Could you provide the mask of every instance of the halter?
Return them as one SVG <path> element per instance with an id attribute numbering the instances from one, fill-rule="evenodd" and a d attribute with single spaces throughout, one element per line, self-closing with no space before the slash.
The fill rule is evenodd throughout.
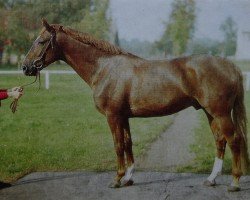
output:
<path id="1" fill-rule="evenodd" d="M 51 48 L 54 49 L 55 45 L 55 41 L 56 33 L 55 31 L 51 33 L 51 37 L 50 38 L 43 48 L 39 55 L 39 57 L 35 60 L 33 61 L 32 66 L 32 67 L 38 69 L 36 70 L 41 71 L 43 69 L 46 55 L 48 48 L 49 50 L 49 48 L 51 44 Z"/>
<path id="2" fill-rule="evenodd" d="M 55 42 L 56 32 L 52 32 L 51 35 L 50 39 L 48 41 L 45 45 L 40 53 L 38 58 L 32 62 L 32 67 L 37 69 L 38 71 L 38 72 L 34 81 L 30 83 L 22 85 L 19 91 L 20 92 L 22 92 L 24 88 L 25 87 L 34 83 L 37 81 L 37 77 L 39 80 L 39 90 L 41 85 L 40 80 L 40 71 L 43 69 L 46 55 L 47 49 L 48 51 L 50 44 L 52 49 L 53 50 L 55 46 Z M 21 96 L 21 94 L 16 100 L 15 98 L 11 104 L 10 103 L 10 108 L 14 114 L 16 112 L 18 104 L 18 101 Z"/>

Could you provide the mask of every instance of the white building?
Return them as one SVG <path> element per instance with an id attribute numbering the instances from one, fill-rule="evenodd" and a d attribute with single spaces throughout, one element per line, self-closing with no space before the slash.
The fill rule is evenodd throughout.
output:
<path id="1" fill-rule="evenodd" d="M 250 60 L 250 24 L 249 20 L 250 16 L 250 5 L 249 1 L 245 1 L 245 4 L 243 1 L 237 6 L 240 6 L 241 10 L 241 12 L 236 16 L 234 16 L 236 20 L 238 28 L 237 38 L 237 42 L 235 58 L 238 60 Z"/>
<path id="2" fill-rule="evenodd" d="M 250 28 L 248 29 L 242 29 L 240 26 L 238 32 L 237 36 L 237 40 L 236 55 L 235 56 L 237 60 L 250 60 Z"/>

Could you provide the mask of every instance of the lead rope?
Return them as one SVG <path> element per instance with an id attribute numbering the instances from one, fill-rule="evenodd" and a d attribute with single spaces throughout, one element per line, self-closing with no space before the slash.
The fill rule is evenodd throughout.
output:
<path id="1" fill-rule="evenodd" d="M 10 110 L 11 108 L 12 113 L 15 113 L 17 109 L 18 103 L 19 98 L 20 100 L 21 95 L 19 95 L 18 98 L 15 98 L 10 105 Z M 22 86 L 19 90 L 19 92 L 22 92 L 23 90 Z"/>
<path id="2" fill-rule="evenodd" d="M 39 78 L 39 89 L 37 90 L 40 90 L 41 84 L 40 76 L 40 72 L 38 72 L 34 81 L 30 83 L 22 85 L 23 86 L 20 86 L 19 92 L 23 92 L 24 88 L 25 87 L 26 87 L 33 84 L 37 81 L 37 78 Z M 16 112 L 18 104 L 18 100 L 20 99 L 22 95 L 21 94 L 17 97 L 19 98 L 15 98 L 10 105 L 10 108 L 13 114 Z"/>

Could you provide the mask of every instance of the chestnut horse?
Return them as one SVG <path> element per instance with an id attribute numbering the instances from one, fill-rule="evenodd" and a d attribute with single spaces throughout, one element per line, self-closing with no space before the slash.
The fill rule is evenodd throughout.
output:
<path id="1" fill-rule="evenodd" d="M 128 119 L 134 117 L 148 117 L 170 115 L 191 106 L 197 109 L 203 109 L 206 114 L 215 139 L 217 154 L 212 172 L 204 183 L 210 186 L 215 184 L 215 178 L 221 173 L 226 144 L 227 142 L 232 152 L 232 171 L 233 179 L 228 191 L 239 191 L 239 178 L 248 168 L 247 134 L 246 129 L 246 113 L 243 100 L 244 96 L 242 75 L 239 69 L 231 62 L 223 58 L 204 55 L 197 55 L 161 61 L 150 61 L 136 56 L 110 44 L 105 41 L 96 39 L 90 35 L 73 30 L 60 25 L 50 25 L 43 19 L 43 30 L 34 42 L 23 63 L 24 75 L 35 76 L 45 67 L 58 60 L 62 60 L 69 64 L 86 83 L 91 87 L 96 108 L 106 117 L 113 136 L 115 151 L 117 155 L 117 174 L 110 186 L 115 187 L 132 184 L 132 175 L 134 168 L 134 161 L 129 123 Z"/>

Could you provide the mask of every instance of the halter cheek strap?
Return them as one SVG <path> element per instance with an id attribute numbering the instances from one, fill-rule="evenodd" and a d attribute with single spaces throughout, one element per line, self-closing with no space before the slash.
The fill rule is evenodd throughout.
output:
<path id="1" fill-rule="evenodd" d="M 39 57 L 35 60 L 34 59 L 33 66 L 33 67 L 37 68 L 39 71 L 42 70 L 42 69 L 44 65 L 46 55 L 47 49 L 48 51 L 50 44 L 51 46 L 51 48 L 54 49 L 55 45 L 55 36 L 56 36 L 55 32 L 53 33 L 51 33 L 51 37 L 44 47 L 43 48 L 40 54 L 39 53 Z"/>

